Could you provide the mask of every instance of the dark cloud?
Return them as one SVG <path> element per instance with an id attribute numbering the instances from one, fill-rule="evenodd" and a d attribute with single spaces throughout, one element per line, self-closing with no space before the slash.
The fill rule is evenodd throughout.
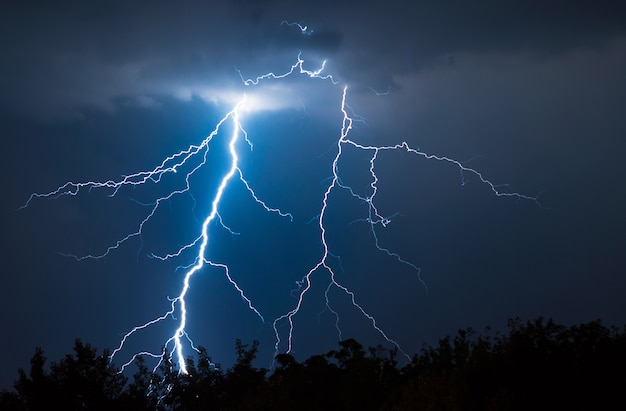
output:
<path id="1" fill-rule="evenodd" d="M 556 2 L 491 2 L 469 3 L 461 1 L 429 2 L 319 2 L 297 5 L 287 2 L 213 2 L 193 1 L 173 4 L 158 2 L 63 2 L 52 6 L 48 3 L 13 2 L 2 15 L 3 58 L 2 69 L 3 102 L 4 106 L 41 111 L 52 110 L 60 104 L 107 106 L 111 98 L 126 94 L 162 93 L 164 84 L 212 80 L 206 73 L 218 71 L 222 74 L 212 78 L 215 82 L 232 74 L 232 65 L 277 58 L 280 54 L 293 56 L 299 50 L 319 58 L 332 58 L 338 74 L 354 83 L 385 89 L 392 84 L 394 76 L 416 71 L 432 65 L 450 64 L 458 53 L 502 53 L 525 52 L 551 55 L 582 47 L 603 47 L 611 37 L 625 32 L 626 24 L 623 18 L 625 6 L 618 2 L 576 2 L 565 6 Z M 310 27 L 312 34 L 304 35 L 296 28 L 284 26 L 279 22 L 293 17 Z"/>
<path id="2" fill-rule="evenodd" d="M 337 50 L 341 42 L 341 34 L 321 28 L 309 36 L 281 25 L 277 15 L 254 17 L 254 10 L 263 10 L 258 3 L 251 7 L 226 3 L 186 2 L 176 6 L 163 2 L 123 2 L 113 7 L 108 2 L 91 4 L 63 5 L 59 7 L 17 5 L 3 16 L 4 59 L 2 64 L 3 104 L 20 110 L 42 112 L 71 109 L 81 105 L 110 106 L 110 99 L 126 95 L 171 93 L 172 84 L 194 87 L 196 82 L 213 83 L 231 81 L 235 74 L 233 66 L 248 62 L 275 59 L 277 55 L 288 53 L 292 62 L 300 49 L 326 55 Z"/>
<path id="3" fill-rule="evenodd" d="M 456 54 L 479 53 L 500 54 L 525 53 L 546 57 L 558 55 L 579 48 L 602 48 L 615 37 L 626 33 L 626 6 L 618 2 L 575 2 L 564 6 L 561 2 L 525 1 L 506 2 L 490 1 L 482 2 L 444 1 L 443 2 L 379 3 L 374 2 L 366 6 L 343 10 L 333 22 L 339 26 L 344 22 L 345 37 L 342 62 L 358 81 L 373 82 L 385 75 L 387 83 L 395 75 L 415 72 L 429 67 L 450 64 Z"/>

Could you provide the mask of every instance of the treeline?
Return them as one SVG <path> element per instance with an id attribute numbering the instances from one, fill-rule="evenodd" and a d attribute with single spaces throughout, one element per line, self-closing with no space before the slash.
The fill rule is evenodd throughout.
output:
<path id="1" fill-rule="evenodd" d="M 598 321 L 568 327 L 541 318 L 531 321 L 509 320 L 507 333 L 479 334 L 470 329 L 460 330 L 456 336 L 443 338 L 433 346 L 426 346 L 406 365 L 398 366 L 397 351 L 377 347 L 366 349 L 353 339 L 340 342 L 337 350 L 313 356 L 301 363 L 289 354 L 277 355 L 275 368 L 271 371 L 253 366 L 259 342 L 248 345 L 236 342 L 237 360 L 232 367 L 224 370 L 214 364 L 203 349 L 195 359 L 188 359 L 188 374 L 180 374 L 172 362 L 166 359 L 155 373 L 138 358 L 135 374 L 128 379 L 109 363 L 107 351 L 99 355 L 96 349 L 77 340 L 72 353 L 46 367 L 44 352 L 38 348 L 31 360 L 30 371 L 19 370 L 13 390 L 0 392 L 0 410 L 236 410 L 514 410 L 545 409 L 594 410 L 625 409 L 626 375 L 626 328 L 606 327 Z"/>

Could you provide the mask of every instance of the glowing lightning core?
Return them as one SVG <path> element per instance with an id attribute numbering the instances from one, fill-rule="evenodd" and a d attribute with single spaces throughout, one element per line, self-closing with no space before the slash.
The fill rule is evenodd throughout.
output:
<path id="1" fill-rule="evenodd" d="M 205 251 L 209 239 L 208 230 L 209 224 L 216 218 L 218 211 L 218 206 L 223 195 L 224 190 L 233 176 L 238 170 L 238 156 L 235 147 L 241 128 L 239 121 L 238 109 L 245 99 L 240 103 L 227 115 L 232 117 L 233 125 L 233 130 L 231 139 L 229 143 L 229 152 L 231 156 L 231 166 L 228 172 L 222 179 L 211 205 L 211 212 L 203 222 L 201 233 L 202 240 L 198 251 L 196 264 L 185 274 L 183 282 L 183 288 L 177 299 L 180 305 L 180 323 L 173 336 L 175 350 L 180 368 L 183 373 L 187 373 L 181 343 L 181 339 L 185 334 L 186 322 L 187 318 L 185 297 L 188 290 L 191 277 L 204 266 L 205 258 Z"/>
<path id="2" fill-rule="evenodd" d="M 164 344 L 164 349 L 171 349 L 170 355 L 175 356 L 180 372 L 186 373 L 183 337 L 193 346 L 187 332 L 187 308 L 186 299 L 192 277 L 207 265 L 223 269 L 228 280 L 255 314 L 265 323 L 264 318 L 236 282 L 232 279 L 227 265 L 211 261 L 206 255 L 210 237 L 209 227 L 216 219 L 221 223 L 219 211 L 222 197 L 236 174 L 255 201 L 268 211 L 293 219 L 290 214 L 269 206 L 257 196 L 244 177 L 239 165 L 239 158 L 236 148 L 238 142 L 243 138 L 252 147 L 240 120 L 241 112 L 246 103 L 245 94 L 234 107 L 218 123 L 213 131 L 198 145 L 191 145 L 186 149 L 167 157 L 154 169 L 125 176 L 119 181 L 67 183 L 48 193 L 32 194 L 22 208 L 26 207 L 36 198 L 55 198 L 65 195 L 77 195 L 81 190 L 102 188 L 111 190 L 112 197 L 124 186 L 136 186 L 148 183 L 159 183 L 167 173 L 176 173 L 195 157 L 202 159 L 185 175 L 185 187 L 157 198 L 149 212 L 139 224 L 135 231 L 118 240 L 98 255 L 72 256 L 77 259 L 100 258 L 115 250 L 131 238 L 141 236 L 144 227 L 164 201 L 190 190 L 190 177 L 206 163 L 209 144 L 228 120 L 232 126 L 232 133 L 228 144 L 229 168 L 223 176 L 212 199 L 210 211 L 202 223 L 200 234 L 194 241 L 181 247 L 177 252 L 163 256 L 151 256 L 164 260 L 181 255 L 186 250 L 197 248 L 194 262 L 186 268 L 180 293 L 170 301 L 170 309 L 161 316 L 135 327 L 125 334 L 111 355 L 111 359 L 122 350 L 129 338 L 136 333 L 168 318 L 177 319 L 177 326 L 173 334 Z M 314 274 L 323 269 L 329 274 L 329 283 L 325 290 L 326 306 L 337 318 L 335 324 L 341 340 L 341 331 L 337 314 L 330 306 L 329 291 L 333 286 L 348 296 L 350 301 L 380 335 L 395 346 L 408 358 L 398 343 L 389 337 L 373 317 L 360 305 L 354 292 L 337 280 L 336 275 L 328 262 L 329 256 L 333 256 L 328 244 L 326 218 L 329 205 L 329 197 L 334 190 L 346 190 L 354 197 L 368 205 L 368 216 L 365 221 L 369 224 L 377 249 L 414 269 L 420 275 L 419 267 L 379 244 L 376 226 L 386 227 L 392 219 L 380 214 L 374 202 L 378 189 L 378 180 L 375 170 L 375 163 L 381 151 L 400 150 L 432 160 L 450 163 L 464 173 L 474 174 L 498 196 L 514 197 L 537 202 L 536 198 L 515 193 L 501 191 L 479 172 L 447 157 L 428 154 L 410 147 L 406 142 L 394 145 L 384 146 L 363 145 L 348 137 L 353 125 L 353 119 L 349 114 L 346 102 L 347 86 L 343 86 L 340 108 L 343 117 L 335 154 L 331 168 L 331 177 L 323 195 L 321 208 L 317 220 L 322 248 L 321 259 L 299 280 L 295 307 L 272 321 L 275 338 L 275 353 L 280 352 L 282 340 L 278 327 L 281 322 L 288 321 L 288 333 L 286 339 L 286 352 L 291 352 L 293 345 L 294 317 L 299 313 L 305 298 L 311 288 Z M 370 193 L 366 195 L 359 194 L 341 181 L 338 166 L 346 144 L 369 154 Z M 325 65 L 314 71 L 305 69 L 303 59 L 298 55 L 297 61 L 283 74 L 266 73 L 254 79 L 245 79 L 238 70 L 244 85 L 253 87 L 266 80 L 279 80 L 296 73 L 337 84 L 331 75 L 322 75 Z M 122 370 L 140 354 L 162 359 L 163 353 L 138 352 L 122 366 Z M 303 33 L 308 29 L 298 24 Z"/>

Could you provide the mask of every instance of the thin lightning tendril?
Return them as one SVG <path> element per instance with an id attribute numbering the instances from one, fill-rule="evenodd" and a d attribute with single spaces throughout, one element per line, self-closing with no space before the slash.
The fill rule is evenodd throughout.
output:
<path id="1" fill-rule="evenodd" d="M 202 223 L 199 235 L 192 241 L 174 252 L 163 255 L 148 254 L 152 258 L 167 260 L 177 257 L 190 250 L 197 250 L 192 264 L 181 268 L 185 270 L 180 293 L 170 300 L 169 310 L 157 317 L 133 328 L 124 335 L 116 349 L 110 354 L 111 361 L 123 349 L 129 338 L 137 333 L 169 318 L 177 321 L 177 326 L 171 337 L 164 342 L 163 350 L 171 349 L 169 359 L 175 359 L 181 373 L 187 373 L 183 345 L 185 340 L 196 350 L 187 332 L 187 297 L 193 276 L 208 266 L 223 270 L 226 277 L 250 309 L 265 323 L 264 317 L 233 278 L 227 265 L 212 261 L 206 257 L 212 223 L 217 222 L 232 234 L 237 234 L 224 225 L 219 210 L 225 190 L 237 179 L 241 182 L 254 200 L 267 211 L 293 220 L 293 215 L 268 205 L 256 195 L 239 166 L 239 158 L 236 147 L 242 137 L 252 150 L 252 144 L 240 121 L 240 112 L 247 99 L 245 95 L 217 124 L 213 131 L 198 145 L 193 145 L 167 157 L 154 169 L 127 175 L 118 181 L 66 183 L 49 193 L 33 193 L 20 209 L 28 207 L 35 199 L 68 196 L 76 196 L 84 190 L 106 189 L 112 198 L 125 186 L 133 187 L 152 183 L 158 185 L 167 174 L 174 174 L 194 158 L 200 157 L 200 161 L 185 175 L 183 188 L 171 191 L 153 202 L 149 211 L 140 222 L 136 230 L 119 239 L 99 254 L 80 256 L 65 254 L 78 260 L 103 258 L 132 238 L 141 237 L 145 226 L 153 217 L 163 202 L 190 191 L 190 178 L 207 163 L 207 155 L 211 141 L 219 134 L 223 125 L 229 121 L 232 125 L 232 133 L 228 145 L 230 164 L 228 171 L 223 175 L 212 199 L 210 211 Z M 335 316 L 335 325 L 340 341 L 342 337 L 339 314 L 332 308 L 329 293 L 334 287 L 346 295 L 352 304 L 380 335 L 409 359 L 409 355 L 383 330 L 374 317 L 359 302 L 354 292 L 338 281 L 336 274 L 329 261 L 329 257 L 340 259 L 332 253 L 329 246 L 326 219 L 329 208 L 331 194 L 336 190 L 346 190 L 353 197 L 366 204 L 368 208 L 367 218 L 360 220 L 369 224 L 375 247 L 380 251 L 415 270 L 419 280 L 426 290 L 426 285 L 420 276 L 420 268 L 381 245 L 377 233 L 377 227 L 387 228 L 395 214 L 387 218 L 381 214 L 375 204 L 379 181 L 374 167 L 380 153 L 387 151 L 403 151 L 431 160 L 447 163 L 458 168 L 465 184 L 465 174 L 473 174 L 497 196 L 529 200 L 539 204 L 537 198 L 507 191 L 502 191 L 479 172 L 454 159 L 425 153 L 404 143 L 384 146 L 363 145 L 349 137 L 354 121 L 365 121 L 353 113 L 346 101 L 348 87 L 343 85 L 339 110 L 343 117 L 335 154 L 331 166 L 331 176 L 327 179 L 319 213 L 311 222 L 316 221 L 319 230 L 322 249 L 321 257 L 297 283 L 298 287 L 295 291 L 296 302 L 292 309 L 274 319 L 272 325 L 275 337 L 275 354 L 279 354 L 285 338 L 285 352 L 292 353 L 295 317 L 299 312 L 318 272 L 326 272 L 328 280 L 324 293 L 326 309 Z M 346 145 L 369 154 L 370 193 L 366 195 L 359 194 L 340 179 L 339 166 Z M 296 62 L 283 74 L 267 73 L 252 79 L 245 79 L 240 71 L 236 68 L 245 86 L 257 86 L 261 81 L 283 79 L 296 73 L 338 84 L 330 74 L 322 74 L 325 68 L 325 60 L 317 70 L 304 69 L 304 61 L 299 53 Z M 164 353 L 154 353 L 143 351 L 135 354 L 121 366 L 121 372 L 139 356 L 147 356 L 160 359 L 155 369 L 164 361 Z M 283 21 L 285 25 L 298 27 L 304 34 L 310 33 L 305 25 Z M 283 338 L 278 328 L 285 321 L 288 325 L 287 337 Z"/>
<path id="2" fill-rule="evenodd" d="M 290 27 L 297 27 L 303 35 L 311 35 L 313 32 L 313 30 L 309 30 L 307 26 L 297 22 L 289 22 L 285 20 L 281 21 L 281 25 L 284 25 Z"/>

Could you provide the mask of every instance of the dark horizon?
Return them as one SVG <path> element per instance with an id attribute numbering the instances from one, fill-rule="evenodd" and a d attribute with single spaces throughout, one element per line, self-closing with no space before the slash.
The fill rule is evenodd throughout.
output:
<path id="1" fill-rule="evenodd" d="M 108 356 L 87 343 L 77 340 L 71 353 L 47 365 L 44 351 L 38 350 L 32 357 L 30 369 L 20 374 L 12 391 L 0 390 L 0 407 L 5 411 L 59 409 L 174 410 L 203 409 L 265 409 L 278 410 L 311 409 L 405 410 L 410 409 L 439 410 L 444 408 L 514 410 L 533 408 L 602 409 L 611 408 L 622 401 L 622 389 L 626 381 L 624 373 L 626 328 L 605 327 L 598 321 L 567 326 L 542 318 L 524 321 L 518 318 L 509 320 L 506 332 L 493 334 L 466 328 L 423 348 L 408 364 L 399 364 L 397 350 L 380 347 L 365 347 L 354 339 L 340 340 L 332 350 L 300 361 L 289 354 L 278 354 L 271 370 L 254 363 L 259 351 L 259 342 L 245 343 L 237 339 L 234 348 L 237 354 L 236 363 L 226 368 L 214 363 L 206 350 L 200 349 L 198 355 L 186 361 L 188 373 L 180 373 L 175 363 L 166 354 L 159 369 L 150 370 L 139 358 L 133 371 L 126 377 L 108 362 Z"/>

